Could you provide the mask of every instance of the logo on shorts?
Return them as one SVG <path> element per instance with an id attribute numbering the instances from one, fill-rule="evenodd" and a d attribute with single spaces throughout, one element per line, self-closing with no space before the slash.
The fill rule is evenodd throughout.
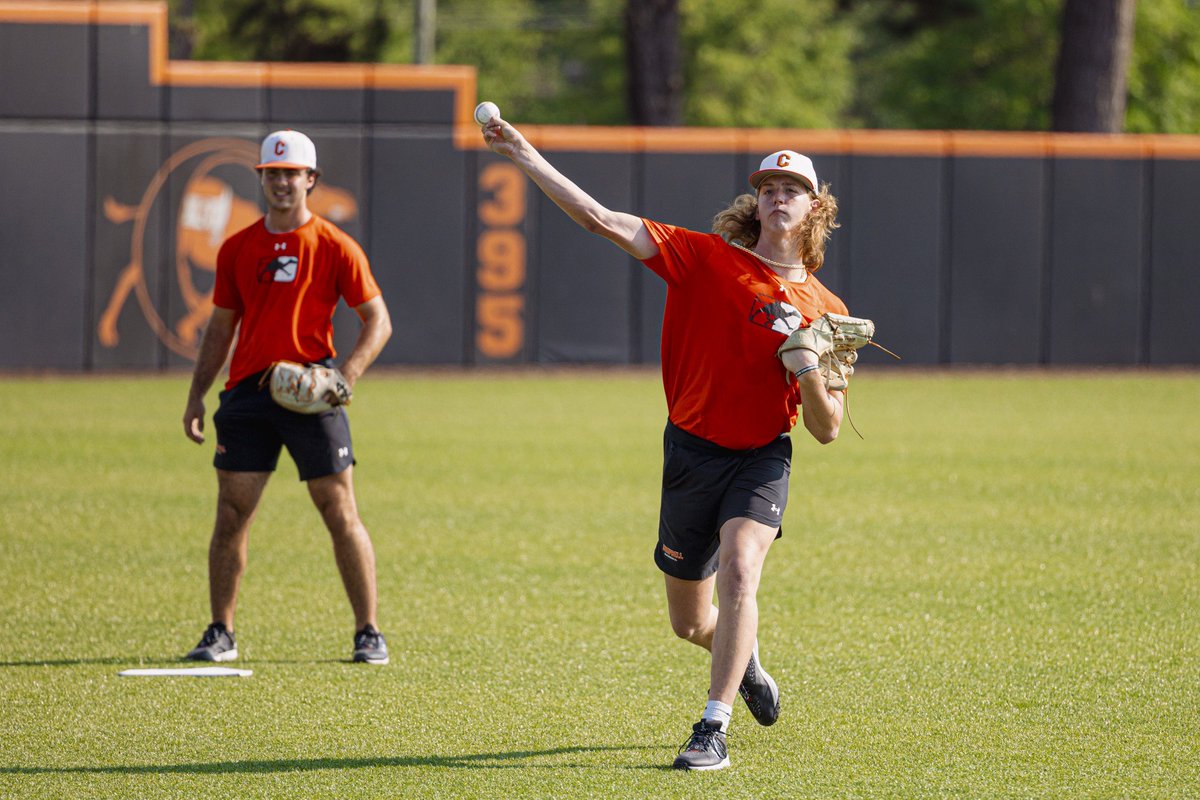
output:
<path id="1" fill-rule="evenodd" d="M 772 512 L 778 516 L 781 510 L 780 509 L 776 504 L 772 503 L 771 507 L 770 507 Z"/>
<path id="2" fill-rule="evenodd" d="M 662 543 L 661 548 L 662 553 L 668 558 L 674 561 L 680 561 L 684 560 L 684 554 L 668 547 Z"/>

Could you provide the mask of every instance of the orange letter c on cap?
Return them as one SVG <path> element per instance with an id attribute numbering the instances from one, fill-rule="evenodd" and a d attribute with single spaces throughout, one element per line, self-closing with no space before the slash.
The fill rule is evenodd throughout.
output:
<path id="1" fill-rule="evenodd" d="M 286 145 L 282 140 L 278 140 L 275 145 L 274 151 L 277 156 L 282 156 L 286 149 Z"/>
<path id="2" fill-rule="evenodd" d="M 777 166 L 782 167 L 787 167 L 790 163 L 790 156 L 785 153 L 779 155 L 777 159 Z"/>

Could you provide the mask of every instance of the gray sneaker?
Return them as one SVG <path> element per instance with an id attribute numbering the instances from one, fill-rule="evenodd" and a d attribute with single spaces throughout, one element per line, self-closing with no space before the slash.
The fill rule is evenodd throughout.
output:
<path id="1" fill-rule="evenodd" d="M 756 644 L 738 690 L 753 716 L 760 725 L 767 726 L 772 725 L 778 718 L 780 711 L 780 699 L 777 684 L 762 667 L 758 658 L 758 648 Z"/>
<path id="2" fill-rule="evenodd" d="M 220 622 L 214 622 L 207 627 L 198 645 L 185 656 L 185 660 L 216 662 L 222 662 L 234 660 L 238 657 L 238 652 L 234 633 L 227 630 L 224 624 Z"/>
<path id="3" fill-rule="evenodd" d="M 375 628 L 371 625 L 367 625 L 354 636 L 354 650 L 352 658 L 354 662 L 382 665 L 387 665 L 389 661 L 388 650 L 384 636 Z"/>
<path id="4" fill-rule="evenodd" d="M 698 771 L 708 771 L 722 769 L 730 765 L 726 744 L 726 734 L 721 730 L 720 723 L 709 720 L 702 720 L 693 726 L 693 732 L 691 736 L 680 749 L 679 753 L 671 767 L 675 769 Z"/>

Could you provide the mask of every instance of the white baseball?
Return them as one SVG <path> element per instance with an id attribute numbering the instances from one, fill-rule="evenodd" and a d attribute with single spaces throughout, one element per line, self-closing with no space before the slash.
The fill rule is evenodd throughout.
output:
<path id="1" fill-rule="evenodd" d="M 474 111 L 474 118 L 480 126 L 485 126 L 494 118 L 500 117 L 500 113 L 497 105 L 490 101 L 485 101 L 478 104 Z"/>

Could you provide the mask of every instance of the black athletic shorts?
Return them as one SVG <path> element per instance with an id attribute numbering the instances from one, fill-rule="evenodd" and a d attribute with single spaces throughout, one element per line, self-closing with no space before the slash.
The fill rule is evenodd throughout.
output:
<path id="1" fill-rule="evenodd" d="M 713 574 L 718 568 L 720 527 L 729 520 L 744 517 L 779 529 L 786 506 L 792 449 L 791 438 L 786 433 L 763 447 L 746 450 L 731 450 L 690 434 L 668 421 L 664 435 L 664 455 L 659 537 L 654 556 L 657 566 L 667 574 L 684 580 L 700 580 Z"/>
<path id="2" fill-rule="evenodd" d="M 221 470 L 251 472 L 274 472 L 282 447 L 286 446 L 298 469 L 300 481 L 305 481 L 341 472 L 355 463 L 347 414 L 341 406 L 318 414 L 303 414 L 284 409 L 272 400 L 267 385 L 259 386 L 262 372 L 249 377 L 219 395 L 219 407 L 213 417 L 217 440 L 214 466 Z"/>

